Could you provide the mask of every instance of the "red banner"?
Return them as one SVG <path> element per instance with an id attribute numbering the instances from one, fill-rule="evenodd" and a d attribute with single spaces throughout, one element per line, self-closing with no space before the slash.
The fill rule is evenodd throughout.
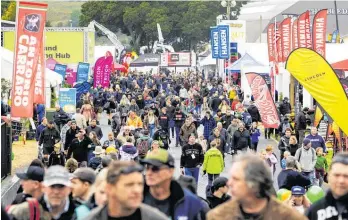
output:
<path id="1" fill-rule="evenodd" d="M 109 86 L 110 82 L 110 77 L 113 60 L 113 57 L 111 56 L 107 56 L 109 57 L 100 57 L 96 62 L 94 68 L 94 87 L 98 87 L 100 85 L 104 88 Z"/>
<path id="2" fill-rule="evenodd" d="M 306 13 L 304 13 L 300 15 L 297 20 L 298 38 L 298 47 L 302 48 L 303 47 L 307 47 L 306 34 Z"/>
<path id="3" fill-rule="evenodd" d="M 289 55 L 291 51 L 291 18 L 287 18 L 283 20 L 280 25 L 281 25 L 281 31 L 282 53 L 282 57 L 281 61 L 284 62 L 286 62 L 287 58 Z"/>
<path id="4" fill-rule="evenodd" d="M 277 23 L 276 36 L 276 61 L 278 62 L 282 62 L 282 39 L 281 35 L 282 31 L 281 23 Z"/>
<path id="5" fill-rule="evenodd" d="M 309 17 L 310 15 L 309 11 L 306 11 L 305 14 L 305 25 L 306 41 L 306 47 L 308 48 L 312 48 L 312 41 L 310 29 L 310 17 Z"/>
<path id="6" fill-rule="evenodd" d="M 43 47 L 41 47 L 38 61 L 38 65 L 37 70 L 35 82 L 34 97 L 34 103 L 39 104 L 45 104 L 45 71 L 44 56 L 44 52 Z"/>
<path id="7" fill-rule="evenodd" d="M 299 47 L 298 42 L 298 21 L 297 19 L 295 20 L 294 21 L 292 25 L 292 50 L 294 50 L 298 48 Z"/>
<path id="8" fill-rule="evenodd" d="M 270 23 L 272 24 L 269 24 L 267 32 L 267 38 L 268 48 L 269 62 L 274 62 L 275 60 L 275 52 L 274 45 L 275 47 L 274 40 L 275 30 L 274 23 Z"/>
<path id="9" fill-rule="evenodd" d="M 251 88 L 252 94 L 254 98 L 256 106 L 258 107 L 262 120 L 262 122 L 265 128 L 278 128 L 280 121 L 278 116 L 277 109 L 273 100 L 271 94 L 265 81 L 263 77 L 256 73 L 246 73 L 246 76 L 249 84 Z"/>
<path id="10" fill-rule="evenodd" d="M 40 54 L 40 49 L 44 48 L 43 41 L 43 32 L 45 27 L 47 4 L 30 2 L 19 2 L 17 4 L 18 10 L 16 22 L 16 35 L 14 59 L 12 96 L 11 105 L 11 117 L 18 117 L 29 118 L 33 116 L 33 109 L 36 74 L 38 66 L 38 58 Z"/>
<path id="11" fill-rule="evenodd" d="M 316 13 L 313 20 L 313 49 L 325 58 L 326 44 L 326 35 L 327 15 L 327 9 L 323 9 Z"/>

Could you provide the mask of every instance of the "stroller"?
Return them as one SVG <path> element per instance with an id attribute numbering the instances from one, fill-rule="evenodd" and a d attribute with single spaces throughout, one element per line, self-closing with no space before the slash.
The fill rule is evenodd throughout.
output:
<path id="1" fill-rule="evenodd" d="M 122 124 L 121 121 L 120 113 L 118 112 L 117 112 L 112 116 L 111 127 L 112 131 L 114 135 L 114 137 L 118 137 L 117 136 L 119 133 L 121 129 Z"/>

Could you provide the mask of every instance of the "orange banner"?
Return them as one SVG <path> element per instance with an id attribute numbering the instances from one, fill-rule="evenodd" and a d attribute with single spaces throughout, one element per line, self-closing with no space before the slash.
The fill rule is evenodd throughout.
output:
<path id="1" fill-rule="evenodd" d="M 324 116 L 322 111 L 321 110 L 319 106 L 316 106 L 315 112 L 314 115 L 314 120 L 313 125 L 316 127 L 318 127 L 320 123 Z"/>
<path id="2" fill-rule="evenodd" d="M 313 29 L 312 27 L 313 33 L 313 48 L 314 50 L 325 58 L 326 44 L 326 35 L 327 15 L 327 9 L 323 9 L 316 13 L 316 14 L 313 20 Z"/>
<path id="3" fill-rule="evenodd" d="M 286 62 L 287 58 L 289 55 L 291 51 L 291 18 L 287 18 L 283 20 L 280 25 L 281 27 L 281 45 L 282 55 L 281 62 Z"/>
<path id="4" fill-rule="evenodd" d="M 35 82 L 34 97 L 34 103 L 39 104 L 45 104 L 45 69 L 44 52 L 43 47 L 41 47 L 39 57 L 37 70 Z"/>
<path id="5" fill-rule="evenodd" d="M 282 62 L 282 36 L 281 38 L 282 28 L 281 23 L 277 23 L 276 36 L 276 62 Z"/>
<path id="6" fill-rule="evenodd" d="M 40 50 L 44 48 L 43 41 L 43 32 L 45 27 L 47 4 L 30 2 L 19 2 L 17 5 L 16 33 L 15 50 L 14 59 L 12 96 L 11 105 L 11 117 L 20 117 L 29 118 L 33 116 L 33 108 L 36 76 L 38 65 Z"/>
<path id="7" fill-rule="evenodd" d="M 299 47 L 298 42 L 298 21 L 297 19 L 295 20 L 294 21 L 292 25 L 292 50 L 294 50 L 298 48 Z"/>

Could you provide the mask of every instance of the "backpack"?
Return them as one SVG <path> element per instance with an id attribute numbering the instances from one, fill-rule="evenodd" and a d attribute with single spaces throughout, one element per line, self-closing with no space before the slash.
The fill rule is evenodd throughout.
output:
<path id="1" fill-rule="evenodd" d="M 138 154 L 140 158 L 144 158 L 146 155 L 149 149 L 149 142 L 147 138 L 145 139 L 139 139 L 137 143 L 136 147 L 138 151 Z"/>
<path id="2" fill-rule="evenodd" d="M 167 132 L 163 131 L 159 131 L 159 140 L 162 144 L 161 143 L 161 147 L 167 150 L 169 146 L 168 143 L 168 137 Z"/>
<path id="3" fill-rule="evenodd" d="M 244 113 L 243 114 L 243 121 L 246 126 L 250 126 L 252 123 L 252 119 L 251 115 L 247 112 L 246 112 Z"/>

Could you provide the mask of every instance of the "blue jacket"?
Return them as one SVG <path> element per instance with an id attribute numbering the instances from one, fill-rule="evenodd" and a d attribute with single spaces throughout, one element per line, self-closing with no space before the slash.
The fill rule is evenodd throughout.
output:
<path id="1" fill-rule="evenodd" d="M 38 116 L 38 122 L 41 123 L 43 118 L 45 115 L 45 105 L 41 104 L 38 104 L 36 109 Z"/>
<path id="2" fill-rule="evenodd" d="M 209 137 L 212 131 L 216 126 L 216 123 L 213 117 L 210 117 L 210 119 L 207 119 L 206 115 L 200 122 L 200 125 L 201 123 L 204 127 L 204 130 L 203 135 L 206 140 L 208 140 Z"/>
<path id="3" fill-rule="evenodd" d="M 203 208 L 203 204 L 199 198 L 188 190 L 181 187 L 177 181 L 173 180 L 172 180 L 170 188 L 171 193 L 170 197 L 173 205 L 173 213 L 171 217 L 172 220 L 178 220 L 182 219 L 193 220 L 198 220 L 205 219 L 206 214 Z M 149 187 L 145 184 L 144 191 L 144 197 L 149 193 Z M 144 203 L 146 204 L 145 199 L 144 199 Z"/>
<path id="4" fill-rule="evenodd" d="M 256 143 L 259 142 L 259 137 L 261 134 L 259 129 L 257 127 L 255 130 L 254 128 L 254 132 L 252 132 L 253 130 L 251 130 L 250 135 L 251 133 L 251 141 L 252 143 Z"/>
<path id="5" fill-rule="evenodd" d="M 317 149 L 315 148 L 321 147 L 323 148 L 323 152 L 327 152 L 326 147 L 325 141 L 324 141 L 323 137 L 318 134 L 315 136 L 314 136 L 310 134 L 306 138 L 311 140 L 311 144 L 312 148 Z"/>
<path id="6" fill-rule="evenodd" d="M 36 132 L 35 136 L 37 142 L 38 141 L 39 141 L 40 136 L 42 132 L 46 127 L 45 125 L 41 124 L 37 127 Z"/>

